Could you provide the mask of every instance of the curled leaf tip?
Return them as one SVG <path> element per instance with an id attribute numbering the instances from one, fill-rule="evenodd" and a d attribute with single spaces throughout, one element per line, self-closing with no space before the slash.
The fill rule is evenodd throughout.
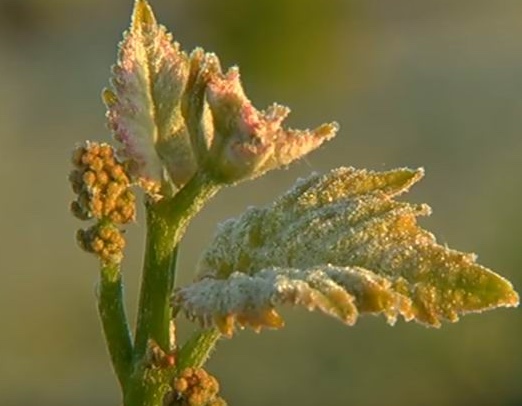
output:
<path id="1" fill-rule="evenodd" d="M 131 20 L 131 25 L 132 29 L 139 29 L 152 26 L 156 24 L 156 20 L 152 10 L 149 4 L 146 0 L 136 0 L 135 2 Z"/>
<path id="2" fill-rule="evenodd" d="M 332 123 L 324 124 L 322 125 L 315 130 L 314 131 L 316 135 L 317 136 L 326 140 L 329 140 L 335 136 L 338 131 L 339 131 L 340 127 L 339 123 L 335 122 L 330 122 Z"/>

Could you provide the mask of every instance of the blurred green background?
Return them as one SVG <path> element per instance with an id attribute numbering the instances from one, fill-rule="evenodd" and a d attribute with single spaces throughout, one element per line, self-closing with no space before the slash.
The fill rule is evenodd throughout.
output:
<path id="1" fill-rule="evenodd" d="M 518 0 L 365 0 L 189 0 L 151 0 L 157 14 L 188 50 L 199 44 L 221 56 L 223 65 L 240 64 L 247 93 L 260 109 L 275 100 L 294 108 L 289 123 L 296 127 L 314 126 L 324 121 L 338 120 L 343 128 L 337 138 L 298 164 L 221 193 L 195 221 L 183 242 L 179 281 L 188 283 L 198 253 L 211 238 L 217 222 L 239 214 L 249 205 L 266 203 L 291 186 L 296 177 L 342 165 L 386 169 L 398 166 L 425 166 L 428 175 L 406 198 L 431 204 L 435 215 L 420 222 L 438 236 L 439 241 L 461 250 L 478 252 L 480 262 L 512 280 L 516 287 L 522 287 L 522 190 L 522 3 Z M 119 405 L 119 394 L 100 332 L 94 300 L 98 264 L 75 246 L 74 231 L 82 225 L 68 214 L 68 203 L 72 196 L 67 181 L 71 148 L 86 139 L 109 141 L 99 94 L 107 82 L 116 47 L 130 16 L 131 0 L 0 0 L 0 181 L 3 189 L 0 204 L 0 405 L 12 406 Z M 208 367 L 221 379 L 223 396 L 233 405 L 357 405 L 522 406 L 522 311 L 511 309 L 464 317 L 459 323 L 434 330 L 400 322 L 391 329 L 382 319 L 365 317 L 353 328 L 305 311 L 285 311 L 287 326 L 279 332 L 240 333 L 232 340 L 223 340 Z M 130 229 L 125 269 L 129 310 L 135 311 L 143 238 L 143 219 Z"/>

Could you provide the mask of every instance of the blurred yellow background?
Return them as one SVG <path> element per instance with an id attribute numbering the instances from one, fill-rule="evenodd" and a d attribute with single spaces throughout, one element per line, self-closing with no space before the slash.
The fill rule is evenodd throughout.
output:
<path id="1" fill-rule="evenodd" d="M 188 283 L 198 254 L 214 233 L 216 223 L 241 213 L 248 205 L 267 203 L 292 185 L 295 177 L 344 165 L 386 170 L 397 166 L 426 167 L 427 177 L 405 198 L 431 204 L 435 214 L 420 222 L 438 236 L 439 241 L 460 250 L 478 252 L 480 262 L 509 278 L 518 288 L 522 287 L 522 135 L 522 3 L 518 0 L 363 0 L 190 0 L 150 0 L 157 14 L 187 50 L 199 45 L 220 55 L 224 66 L 239 64 L 248 95 L 260 109 L 276 100 L 293 108 L 289 123 L 295 127 L 310 127 L 325 121 L 338 120 L 342 128 L 337 138 L 298 164 L 219 194 L 194 222 L 183 242 L 179 282 Z M 119 394 L 102 339 L 95 306 L 96 261 L 80 251 L 74 243 L 74 231 L 82 225 L 67 212 L 72 195 L 67 180 L 70 150 L 85 139 L 108 141 L 100 90 L 106 86 L 117 43 L 130 18 L 131 0 L 0 0 L 0 245 L 0 404 L 6 406 L 119 405 Z M 351 329 L 331 319 L 301 311 L 285 311 L 287 326 L 279 332 L 239 333 L 234 339 L 221 342 L 208 368 L 221 379 L 223 395 L 232 406 L 297 405 L 522 406 L 522 311 L 511 309 L 464 317 L 459 323 L 434 330 L 400 322 L 391 329 L 382 319 L 366 317 Z M 143 238 L 143 219 L 130 229 L 125 271 L 130 314 L 135 311 Z"/>

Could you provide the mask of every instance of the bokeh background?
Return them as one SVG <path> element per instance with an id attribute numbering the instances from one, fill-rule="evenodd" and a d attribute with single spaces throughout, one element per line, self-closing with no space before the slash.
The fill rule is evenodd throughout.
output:
<path id="1" fill-rule="evenodd" d="M 249 205 L 266 203 L 291 186 L 297 177 L 343 165 L 381 169 L 424 166 L 428 175 L 406 198 L 431 204 L 435 214 L 420 221 L 444 243 L 464 251 L 478 252 L 480 262 L 508 277 L 518 288 L 522 288 L 522 156 L 522 3 L 518 0 L 323 0 L 152 0 L 156 13 L 188 50 L 200 45 L 219 54 L 224 65 L 239 64 L 249 97 L 261 108 L 276 100 L 293 108 L 289 124 L 303 128 L 336 119 L 343 128 L 337 138 L 298 164 L 220 193 L 194 222 L 182 244 L 180 283 L 189 282 L 198 253 L 211 238 L 217 222 L 239 214 Z M 67 213 L 72 194 L 67 183 L 70 150 L 85 139 L 108 141 L 100 92 L 107 82 L 116 47 L 129 18 L 132 0 L 0 0 L 0 353 L 0 404 L 6 406 L 119 405 L 119 395 L 102 339 L 95 306 L 96 261 L 75 247 L 74 231 L 82 225 Z M 244 333 L 221 343 L 208 368 L 221 379 L 223 394 L 231 405 L 287 405 L 522 406 L 522 310 L 512 309 L 465 317 L 458 323 L 435 330 L 401 322 L 391 329 L 382 319 L 366 317 L 353 328 L 305 311 L 285 311 L 287 326 L 279 332 Z M 125 269 L 130 314 L 135 311 L 144 232 L 142 216 L 130 230 Z M 187 335 L 190 324 L 181 325 Z"/>

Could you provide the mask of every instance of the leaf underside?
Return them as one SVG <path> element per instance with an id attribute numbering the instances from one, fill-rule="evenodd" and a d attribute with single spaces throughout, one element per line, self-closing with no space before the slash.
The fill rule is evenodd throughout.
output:
<path id="1" fill-rule="evenodd" d="M 291 190 L 265 208 L 249 208 L 242 216 L 222 223 L 213 241 L 200 260 L 198 267 L 199 276 L 197 281 L 177 291 L 173 301 L 189 318 L 198 320 L 204 326 L 217 326 L 223 334 L 231 336 L 236 327 L 250 326 L 256 330 L 266 327 L 279 328 L 284 323 L 275 309 L 276 305 L 287 303 L 314 309 L 335 317 L 350 325 L 354 324 L 360 314 L 383 314 L 391 325 L 400 317 L 438 328 L 443 320 L 457 322 L 459 315 L 504 306 L 518 306 L 518 295 L 507 280 L 475 262 L 475 255 L 459 252 L 437 244 L 434 236 L 417 225 L 416 216 L 431 214 L 428 206 L 395 201 L 394 197 L 404 192 L 423 176 L 423 170 L 398 169 L 387 172 L 375 172 L 350 168 L 340 168 L 323 175 L 314 174 L 298 182 Z"/>

